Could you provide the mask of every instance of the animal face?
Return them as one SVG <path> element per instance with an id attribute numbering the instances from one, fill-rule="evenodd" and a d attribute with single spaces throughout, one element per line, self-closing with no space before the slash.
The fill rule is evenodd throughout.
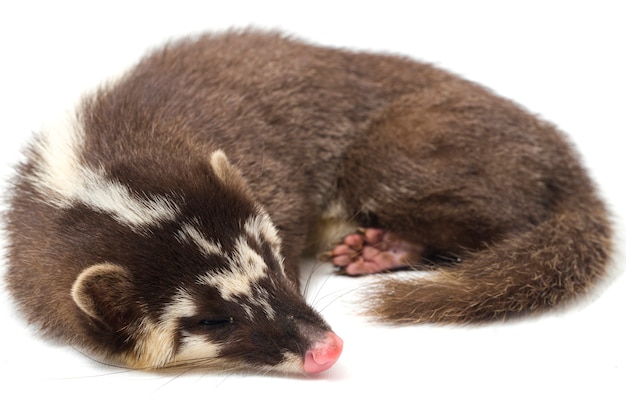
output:
<path id="1" fill-rule="evenodd" d="M 83 269 L 73 284 L 72 297 L 76 305 L 88 319 L 88 327 L 98 330 L 98 339 L 105 339 L 109 351 L 125 365 L 136 368 L 156 368 L 178 366 L 206 366 L 228 368 L 255 368 L 293 372 L 318 372 L 331 366 L 340 354 L 342 343 L 320 316 L 307 305 L 294 282 L 285 275 L 279 234 L 267 213 L 247 196 L 244 183 L 222 153 L 218 152 L 209 160 L 216 177 L 208 189 L 179 192 L 176 198 L 161 196 L 142 197 L 159 203 L 159 207 L 135 201 L 130 204 L 162 215 L 153 217 L 153 222 L 138 225 L 124 207 L 82 207 L 85 212 L 79 216 L 71 210 L 68 235 L 74 236 L 90 224 L 109 225 L 82 241 L 83 250 L 97 255 L 94 259 L 104 259 Z M 120 191 L 109 185 L 104 185 L 101 194 L 125 193 L 124 204 L 129 207 L 127 191 Z M 213 208 L 209 200 L 198 197 L 219 190 L 220 202 Z M 224 208 L 230 209 L 228 218 L 224 218 Z"/>

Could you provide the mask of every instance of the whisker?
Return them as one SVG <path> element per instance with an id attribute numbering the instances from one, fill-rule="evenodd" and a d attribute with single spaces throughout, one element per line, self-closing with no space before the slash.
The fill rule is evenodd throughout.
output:
<path id="1" fill-rule="evenodd" d="M 324 310 L 333 304 L 338 300 L 346 296 L 351 293 L 361 289 L 365 287 L 365 285 L 361 285 L 354 288 L 347 289 L 337 290 L 325 295 L 321 298 L 320 298 L 316 304 L 316 306 L 322 301 L 329 297 L 336 296 L 330 300 L 325 306 L 320 308 L 316 307 L 318 312 L 322 313 Z"/>

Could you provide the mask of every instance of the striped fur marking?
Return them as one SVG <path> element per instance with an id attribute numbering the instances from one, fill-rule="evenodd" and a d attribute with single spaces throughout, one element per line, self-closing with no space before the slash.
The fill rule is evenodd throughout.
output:
<path id="1" fill-rule="evenodd" d="M 186 241 L 195 245 L 200 249 L 202 253 L 208 256 L 214 255 L 221 256 L 226 256 L 220 243 L 218 242 L 211 241 L 205 237 L 197 227 L 190 223 L 184 223 L 177 235 L 180 241 Z"/>
<path id="2" fill-rule="evenodd" d="M 177 293 L 176 293 L 160 318 L 161 322 L 168 322 L 175 321 L 182 317 L 191 317 L 197 315 L 197 308 L 195 300 L 183 289 L 179 289 Z"/>
<path id="3" fill-rule="evenodd" d="M 195 365 L 203 364 L 205 362 L 210 363 L 216 360 L 219 356 L 222 346 L 221 344 L 209 341 L 208 341 L 206 337 L 201 335 L 194 335 L 183 331 L 180 342 L 180 346 L 175 356 L 169 365 L 173 366 L 186 364 Z"/>
<path id="4" fill-rule="evenodd" d="M 223 253 L 220 246 L 207 241 L 196 228 L 183 228 L 181 235 L 192 241 L 207 254 L 220 255 L 229 260 L 229 269 L 206 273 L 198 278 L 201 283 L 215 287 L 219 291 L 222 298 L 228 301 L 233 301 L 237 298 L 246 298 L 247 304 L 241 305 L 248 317 L 253 319 L 255 311 L 262 310 L 267 318 L 271 319 L 275 318 L 275 311 L 271 305 L 269 293 L 257 283 L 266 277 L 268 268 L 262 256 L 248 244 L 249 238 L 261 245 L 265 242 L 269 243 L 272 250 L 272 254 L 277 261 L 284 273 L 283 260 L 280 254 L 280 239 L 276 230 L 269 217 L 265 212 L 261 210 L 260 214 L 247 219 L 243 226 L 244 234 L 237 239 L 232 253 Z"/>
<path id="5" fill-rule="evenodd" d="M 174 349 L 174 343 L 176 335 L 176 328 L 171 321 L 159 322 L 155 322 L 145 317 L 140 324 L 136 337 L 133 353 L 125 355 L 125 362 L 132 367 L 139 369 L 150 369 L 163 367 L 173 359 L 175 354 Z"/>
<path id="6" fill-rule="evenodd" d="M 107 178 L 103 169 L 91 169 L 83 164 L 80 156 L 84 140 L 83 126 L 76 113 L 68 113 L 65 119 L 48 130 L 48 134 L 35 143 L 32 156 L 37 165 L 31 180 L 35 187 L 46 197 L 46 202 L 60 208 L 67 208 L 77 204 L 83 204 L 96 211 L 108 213 L 120 223 L 136 229 L 141 229 L 167 221 L 173 220 L 179 215 L 180 211 L 177 205 L 164 196 L 146 196 L 135 192 L 114 179 Z"/>
<path id="7" fill-rule="evenodd" d="M 132 366 L 141 369 L 160 368 L 166 366 L 174 360 L 176 354 L 175 349 L 175 341 L 177 336 L 179 321 L 180 317 L 188 317 L 196 314 L 196 306 L 191 296 L 185 290 L 179 290 L 158 320 L 152 320 L 145 316 L 139 324 L 133 353 L 125 357 L 126 362 Z"/>
<path id="8" fill-rule="evenodd" d="M 240 236 L 236 241 L 233 253 L 229 254 L 230 263 L 228 270 L 224 271 L 208 272 L 200 277 L 201 282 L 214 287 L 218 289 L 222 298 L 229 301 L 233 301 L 236 296 L 252 296 L 252 285 L 266 276 L 267 266 L 262 257 L 253 249 L 248 245 L 247 240 L 244 236 Z"/>
<path id="9" fill-rule="evenodd" d="M 249 218 L 244 225 L 244 230 L 253 238 L 260 243 L 264 241 L 269 243 L 275 251 L 280 251 L 281 240 L 275 227 L 269 216 L 264 210 L 259 215 Z"/>
<path id="10" fill-rule="evenodd" d="M 262 309 L 265 314 L 266 318 L 272 320 L 276 318 L 276 313 L 270 302 L 269 292 L 263 288 L 258 288 L 256 296 L 249 299 L 250 303 L 257 305 L 261 309 Z"/>
<path id="11" fill-rule="evenodd" d="M 197 314 L 197 309 L 194 300 L 184 290 L 180 290 L 173 298 L 171 302 L 156 322 L 145 317 L 139 325 L 134 349 L 132 353 L 125 356 L 126 363 L 138 369 L 150 369 L 215 361 L 221 350 L 221 344 L 210 341 L 204 336 L 183 332 L 180 337 L 177 349 L 175 343 L 177 336 L 180 317 L 190 317 Z"/>
<path id="12" fill-rule="evenodd" d="M 276 372 L 295 373 L 302 373 L 302 359 L 300 356 L 290 352 L 285 352 L 283 355 L 283 360 L 279 364 L 265 367 L 268 371 Z"/>
<path id="13" fill-rule="evenodd" d="M 219 355 L 221 348 L 220 344 L 209 341 L 205 336 L 192 334 L 184 331 L 180 336 L 179 346 L 177 351 L 173 357 L 169 357 L 168 362 L 165 366 L 185 365 L 187 363 L 193 364 L 199 362 L 215 360 Z M 160 324 L 165 329 L 173 333 L 177 331 L 179 319 L 183 317 L 192 317 L 198 314 L 196 303 L 193 299 L 185 290 L 181 289 L 173 298 L 160 318 Z"/>

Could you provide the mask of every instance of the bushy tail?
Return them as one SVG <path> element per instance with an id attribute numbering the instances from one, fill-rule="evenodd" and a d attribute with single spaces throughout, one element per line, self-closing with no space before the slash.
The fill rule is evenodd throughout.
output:
<path id="1" fill-rule="evenodd" d="M 602 202 L 592 194 L 583 196 L 573 196 L 557 206 L 551 215 L 542 223 L 521 234 L 508 237 L 482 250 L 470 254 L 459 264 L 451 268 L 438 270 L 432 278 L 384 279 L 370 289 L 369 298 L 372 313 L 383 321 L 399 323 L 467 323 L 503 319 L 525 313 L 543 310 L 572 299 L 578 295 L 584 293 L 605 273 L 611 252 L 611 228 L 607 213 Z"/>

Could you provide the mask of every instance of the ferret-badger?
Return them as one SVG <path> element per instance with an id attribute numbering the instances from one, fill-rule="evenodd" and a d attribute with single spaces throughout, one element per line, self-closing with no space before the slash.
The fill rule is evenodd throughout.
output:
<path id="1" fill-rule="evenodd" d="M 64 120 L 34 138 L 13 182 L 5 225 L 9 236 L 7 285 L 27 319 L 48 335 L 78 347 L 109 362 L 142 369 L 182 366 L 238 368 L 314 373 L 328 369 L 338 360 L 343 342 L 299 294 L 299 259 L 323 225 L 351 224 L 356 228 L 323 254 L 347 275 L 361 275 L 406 268 L 435 269 L 428 277 L 383 278 L 368 291 L 365 301 L 374 317 L 392 323 L 467 323 L 502 319 L 547 309 L 586 291 L 605 272 L 611 251 L 611 229 L 605 208 L 571 145 L 554 127 L 488 90 L 430 65 L 395 56 L 361 53 L 311 46 L 275 33 L 235 31 L 175 41 L 149 54 L 127 73 L 87 96 Z"/>

